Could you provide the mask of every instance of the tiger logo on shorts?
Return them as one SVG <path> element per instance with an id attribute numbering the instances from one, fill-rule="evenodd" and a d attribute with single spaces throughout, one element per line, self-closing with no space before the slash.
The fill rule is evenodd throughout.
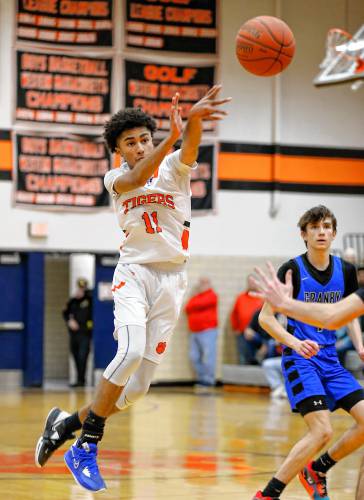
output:
<path id="1" fill-rule="evenodd" d="M 165 342 L 159 342 L 156 348 L 156 352 L 159 354 L 165 353 L 164 352 L 166 348 L 167 343 Z"/>

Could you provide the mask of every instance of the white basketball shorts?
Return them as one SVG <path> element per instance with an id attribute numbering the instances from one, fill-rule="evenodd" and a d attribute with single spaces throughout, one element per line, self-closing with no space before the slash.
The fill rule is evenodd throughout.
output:
<path id="1" fill-rule="evenodd" d="M 147 265 L 135 264 L 125 264 L 119 263 L 116 268 L 114 274 L 112 290 L 114 301 L 114 338 L 119 327 L 127 325 L 138 325 L 146 327 L 146 345 L 144 357 L 152 362 L 159 363 L 163 358 L 180 313 L 187 284 L 186 270 L 180 271 L 166 272 L 153 269 Z"/>

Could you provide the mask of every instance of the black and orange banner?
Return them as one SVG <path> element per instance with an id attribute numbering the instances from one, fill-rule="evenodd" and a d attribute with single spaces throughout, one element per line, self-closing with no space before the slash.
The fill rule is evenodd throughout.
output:
<path id="1" fill-rule="evenodd" d="M 295 146 L 260 144 L 221 143 L 218 164 L 219 189 L 230 190 L 273 190 L 301 192 L 364 194 L 364 150 L 321 147 Z"/>
<path id="2" fill-rule="evenodd" d="M 217 163 L 211 146 L 201 145 L 200 150 L 198 170 L 192 172 L 192 207 L 196 210 L 213 208 L 214 202 L 215 183 L 214 178 L 218 178 L 218 190 L 249 190 L 270 191 L 276 189 L 287 192 L 320 193 L 364 194 L 364 150 L 355 148 L 347 149 L 320 147 L 232 143 L 222 142 L 220 146 L 220 151 L 217 155 Z M 13 162 L 12 157 L 12 143 L 9 130 L 1 130 L 0 135 L 0 180 L 10 180 Z"/>
<path id="3" fill-rule="evenodd" d="M 81 207 L 85 208 L 96 207 L 104 207 L 109 205 L 109 196 L 103 184 L 103 177 L 110 168 L 110 157 L 104 143 L 92 136 L 82 137 L 69 135 L 59 136 L 48 136 L 44 134 L 22 134 L 18 133 L 14 137 L 16 147 L 15 204 L 38 206 L 50 208 L 61 207 Z"/>
<path id="4" fill-rule="evenodd" d="M 191 184 L 192 198 L 191 202 L 193 211 L 196 211 L 195 214 L 200 213 L 203 211 L 210 211 L 215 208 L 216 184 L 215 149 L 213 145 L 201 145 L 199 149 L 198 162 L 198 167 L 192 171 L 191 180 Z"/>
<path id="5" fill-rule="evenodd" d="M 113 29 L 113 0 L 107 0 L 97 1 L 93 0 L 85 1 L 59 0 L 18 0 L 17 23 L 17 39 L 23 41 L 29 41 L 33 43 L 65 45 L 80 47 L 110 47 L 113 43 L 112 37 Z"/>
<path id="6" fill-rule="evenodd" d="M 180 52 L 212 54 L 217 53 L 217 23 L 216 0 L 126 0 L 126 33 L 125 37 L 127 47 L 134 47 L 158 50 Z"/>
<path id="7" fill-rule="evenodd" d="M 99 58 L 77 56 L 54 53 L 40 53 L 25 51 L 17 51 L 17 103 L 15 115 L 16 119 L 27 121 L 101 126 L 110 116 L 111 106 L 111 86 L 112 58 L 107 57 Z"/>
<path id="8" fill-rule="evenodd" d="M 156 119 L 160 130 L 169 130 L 169 120 L 172 96 L 177 92 L 181 95 L 179 100 L 183 118 L 187 117 L 188 112 L 195 102 L 199 100 L 214 83 L 215 66 L 207 66 L 154 64 L 149 62 L 140 62 L 125 60 L 125 106 L 130 107 L 139 107 Z M 203 126 L 205 131 L 214 130 L 214 123 L 206 121 Z"/>

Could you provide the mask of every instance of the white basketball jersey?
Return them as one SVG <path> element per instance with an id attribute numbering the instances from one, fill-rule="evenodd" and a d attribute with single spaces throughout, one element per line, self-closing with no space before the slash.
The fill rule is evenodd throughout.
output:
<path id="1" fill-rule="evenodd" d="M 188 241 L 191 216 L 191 194 L 190 181 L 191 167 L 182 163 L 179 159 L 180 149 L 166 156 L 160 165 L 157 174 L 147 182 L 146 186 L 120 194 L 115 193 L 113 187 L 115 180 L 130 168 L 125 162 L 121 167 L 111 170 L 105 175 L 104 182 L 106 188 L 112 196 L 115 211 L 117 215 L 119 224 L 124 234 L 125 238 L 120 248 L 120 257 L 119 262 L 144 264 L 163 263 L 184 264 L 189 256 Z"/>

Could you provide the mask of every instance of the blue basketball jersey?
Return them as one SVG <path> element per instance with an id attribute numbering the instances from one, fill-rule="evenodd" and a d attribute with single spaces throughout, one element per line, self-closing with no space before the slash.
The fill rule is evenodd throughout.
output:
<path id="1" fill-rule="evenodd" d="M 300 288 L 296 299 L 306 302 L 333 303 L 340 301 L 343 298 L 345 290 L 345 282 L 341 258 L 335 256 L 331 256 L 333 261 L 331 277 L 327 284 L 323 285 L 318 282 L 309 272 L 304 263 L 301 255 L 294 259 L 298 267 L 300 275 Z M 308 339 L 314 340 L 320 345 L 334 345 L 336 341 L 335 331 L 315 327 L 294 319 L 288 317 L 288 330 L 296 337 L 301 340 Z"/>

